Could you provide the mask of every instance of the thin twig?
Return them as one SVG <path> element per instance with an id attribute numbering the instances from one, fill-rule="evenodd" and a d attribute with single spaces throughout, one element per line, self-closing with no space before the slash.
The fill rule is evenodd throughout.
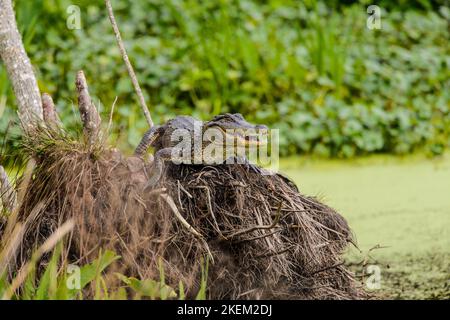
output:
<path id="1" fill-rule="evenodd" d="M 262 235 L 253 237 L 251 238 L 242 239 L 238 241 L 236 241 L 236 243 L 240 243 L 244 242 L 253 241 L 265 238 L 273 235 L 277 233 L 282 231 L 282 229 L 278 229 L 278 230 L 273 231 Z"/>
<path id="2" fill-rule="evenodd" d="M 315 271 L 310 274 L 310 275 L 314 275 L 318 273 L 319 273 L 332 269 L 337 268 L 343 265 L 345 263 L 343 262 L 339 262 L 337 263 L 332 265 Z"/>
<path id="3" fill-rule="evenodd" d="M 250 233 L 257 230 L 271 229 L 277 226 L 281 216 L 281 212 L 282 202 L 280 202 L 275 218 L 271 224 L 269 225 L 261 225 L 252 227 L 242 230 L 236 232 L 232 234 L 227 236 L 227 238 L 232 238 L 243 234 Z"/>
<path id="4" fill-rule="evenodd" d="M 112 7 L 110 0 L 104 0 L 108 11 L 108 15 L 116 38 L 118 46 L 130 77 L 135 90 L 138 96 L 139 102 L 148 124 L 150 128 L 153 127 L 153 122 L 149 110 L 147 106 L 141 89 L 135 73 L 127 55 L 125 47 L 122 39 L 120 33 L 117 23 L 115 19 Z"/>
<path id="5" fill-rule="evenodd" d="M 292 245 L 284 249 L 276 252 L 270 252 L 259 255 L 256 255 L 256 258 L 266 258 L 275 256 L 283 254 L 287 252 L 293 248 L 294 247 L 296 246 Z"/>
<path id="6" fill-rule="evenodd" d="M 157 188 L 159 189 L 154 189 L 147 193 L 147 196 L 150 197 L 155 195 L 159 195 L 166 192 L 168 190 L 165 188 Z"/>
<path id="7" fill-rule="evenodd" d="M 207 201 L 206 203 L 207 207 L 208 210 L 213 220 L 214 224 L 214 226 L 219 235 L 222 239 L 226 239 L 228 238 L 224 236 L 221 231 L 216 218 L 214 212 L 211 201 L 211 197 L 209 188 L 206 186 L 199 186 L 195 188 L 203 189 L 206 191 Z"/>
<path id="8" fill-rule="evenodd" d="M 175 215 L 181 223 L 185 226 L 188 231 L 192 233 L 195 237 L 203 238 L 202 235 L 189 224 L 180 213 L 172 197 L 166 194 L 161 194 L 160 196 L 165 200 L 174 213 Z"/>
<path id="9" fill-rule="evenodd" d="M 178 179 L 177 182 L 178 186 L 191 200 L 193 197 L 183 186 Z"/>
<path id="10" fill-rule="evenodd" d="M 186 229 L 196 237 L 202 241 L 207 251 L 208 255 L 211 260 L 212 263 L 214 263 L 214 259 L 212 254 L 206 241 L 201 234 L 190 225 L 184 218 L 179 211 L 173 199 L 170 195 L 166 194 L 161 194 L 160 197 L 165 200 L 175 215 L 178 219 L 186 228 Z"/>

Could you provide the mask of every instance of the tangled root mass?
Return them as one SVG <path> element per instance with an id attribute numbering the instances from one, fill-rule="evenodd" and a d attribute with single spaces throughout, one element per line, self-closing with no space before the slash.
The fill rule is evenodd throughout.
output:
<path id="1" fill-rule="evenodd" d="M 138 158 L 124 156 L 117 151 L 99 147 L 93 150 L 55 134 L 49 139 L 37 138 L 27 143 L 28 149 L 38 157 L 37 165 L 24 202 L 21 208 L 21 218 L 25 219 L 39 203 L 45 208 L 35 217 L 28 229 L 20 257 L 25 260 L 35 247 L 69 218 L 76 220 L 75 228 L 65 246 L 65 257 L 76 263 L 85 263 L 93 260 L 101 249 L 111 249 L 122 256 L 109 270 L 108 283 L 111 287 L 119 284 L 113 273 L 118 272 L 143 279 L 159 277 L 159 262 L 163 266 L 167 284 L 176 287 L 182 280 L 190 298 L 198 292 L 202 260 L 209 257 L 208 297 L 214 299 L 351 299 L 364 297 L 364 293 L 343 264 L 342 255 L 353 238 L 350 229 L 344 218 L 334 210 L 313 198 L 302 195 L 288 179 L 279 175 L 262 175 L 259 169 L 250 164 L 208 166 L 167 164 L 163 178 L 153 189 L 143 191 L 151 165 Z M 182 220 L 167 201 L 166 195 L 172 199 Z"/>

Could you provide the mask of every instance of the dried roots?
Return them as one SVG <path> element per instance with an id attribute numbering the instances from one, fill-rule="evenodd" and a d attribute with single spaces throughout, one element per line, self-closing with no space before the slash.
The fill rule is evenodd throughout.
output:
<path id="1" fill-rule="evenodd" d="M 68 219 L 73 219 L 75 227 L 66 246 L 65 257 L 72 262 L 79 263 L 92 261 L 101 249 L 111 249 L 122 256 L 110 269 L 109 286 L 120 285 L 112 273 L 119 272 L 140 278 L 159 278 L 158 263 L 162 261 L 167 283 L 175 288 L 181 280 L 190 297 L 194 297 L 199 287 L 202 260 L 209 257 L 208 290 L 209 298 L 248 299 L 273 298 L 296 299 L 345 299 L 362 298 L 366 296 L 343 265 L 342 254 L 353 237 L 344 218 L 335 211 L 314 198 L 303 196 L 288 179 L 279 175 L 262 175 L 260 170 L 252 165 L 226 165 L 212 166 L 167 164 L 163 179 L 151 190 L 142 192 L 151 166 L 136 157 L 125 157 L 117 151 L 76 142 L 60 130 L 46 128 L 25 143 L 26 148 L 38 161 L 20 212 L 20 219 L 25 220 L 37 205 L 44 207 L 33 218 L 27 229 L 18 264 L 26 260 L 36 246 Z"/>

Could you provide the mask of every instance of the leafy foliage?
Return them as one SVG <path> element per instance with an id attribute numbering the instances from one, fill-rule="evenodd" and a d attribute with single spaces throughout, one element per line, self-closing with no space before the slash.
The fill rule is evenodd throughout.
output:
<path id="1" fill-rule="evenodd" d="M 425 146 L 433 154 L 440 154 L 449 145 L 450 129 L 450 57 L 447 22 L 450 12 L 440 1 L 414 1 L 415 7 L 424 11 L 405 10 L 405 0 L 397 6 L 388 1 L 382 2 L 382 30 L 366 29 L 366 2 L 348 1 L 344 4 L 315 1 L 283 1 L 229 0 L 200 2 L 192 0 L 161 0 L 128 2 L 116 0 L 114 6 L 126 46 L 152 110 L 156 122 L 162 122 L 178 114 L 190 114 L 204 119 L 221 112 L 240 112 L 252 121 L 266 123 L 281 130 L 281 151 L 284 155 L 296 153 L 312 153 L 324 156 L 348 157 L 377 152 L 408 153 Z M 64 0 L 46 0 L 36 1 L 16 0 L 16 7 L 27 50 L 37 69 L 41 90 L 50 92 L 57 102 L 59 112 L 66 125 L 77 125 L 73 104 L 74 78 L 77 69 L 84 69 L 91 85 L 91 90 L 101 104 L 101 111 L 107 117 L 115 97 L 119 98 L 114 118 L 116 138 L 121 146 L 136 146 L 146 127 L 117 47 L 101 0 L 77 2 L 81 10 L 81 30 L 69 30 L 66 26 L 67 8 L 72 2 Z M 8 94 L 7 105 L 13 104 L 12 94 L 5 86 L 5 72 L 0 67 L 0 95 Z M 4 129 L 14 113 L 6 107 L 5 116 L 0 121 L 0 128 Z"/>
<path id="2" fill-rule="evenodd" d="M 164 275 L 164 271 L 160 263 L 160 273 L 161 277 L 159 281 L 151 279 L 139 279 L 132 277 L 128 277 L 122 274 L 116 273 L 115 275 L 125 284 L 121 287 L 114 289 L 108 287 L 104 278 L 104 272 L 112 263 L 121 258 L 111 251 L 100 252 L 98 259 L 79 268 L 79 272 L 70 272 L 69 266 L 60 264 L 62 246 L 60 244 L 54 251 L 49 262 L 46 266 L 44 271 L 40 277 L 36 280 L 36 270 L 33 269 L 28 276 L 19 294 L 14 296 L 15 299 L 24 300 L 65 300 L 84 299 L 83 290 L 90 285 L 95 287 L 95 294 L 93 298 L 97 300 L 115 299 L 126 299 L 130 297 L 134 299 L 159 299 L 163 300 L 170 299 L 185 299 L 184 286 L 180 280 L 179 293 L 165 283 Z M 202 300 L 206 299 L 206 295 L 207 263 L 205 268 L 202 264 L 202 277 L 200 283 L 200 289 L 197 295 L 197 300 Z M 6 276 L 0 277 L 0 296 L 6 291 L 9 285 Z M 79 280 L 78 287 L 73 284 Z M 128 292 L 132 292 L 131 296 Z"/>

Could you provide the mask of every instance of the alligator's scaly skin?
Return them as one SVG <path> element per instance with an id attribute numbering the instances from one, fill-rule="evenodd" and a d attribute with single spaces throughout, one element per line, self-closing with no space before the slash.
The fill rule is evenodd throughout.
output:
<path id="1" fill-rule="evenodd" d="M 216 116 L 210 121 L 206 122 L 202 122 L 190 116 L 178 116 L 161 126 L 154 126 L 145 134 L 135 151 L 135 155 L 141 157 L 145 154 L 150 146 L 155 149 L 154 166 L 147 187 L 154 185 L 158 181 L 163 169 L 163 161 L 171 159 L 173 148 L 180 142 L 172 139 L 174 132 L 179 129 L 185 130 L 191 135 L 191 160 L 194 159 L 194 153 L 197 152 L 201 154 L 203 150 L 195 150 L 194 145 L 195 139 L 202 139 L 204 129 L 217 127 L 223 130 L 236 129 L 268 129 L 263 125 L 253 125 L 249 123 L 239 114 L 225 114 Z M 204 148 L 207 144 L 202 146 Z"/>
<path id="2" fill-rule="evenodd" d="M 174 147 L 177 143 L 172 141 L 171 137 L 174 131 L 178 129 L 184 129 L 190 132 L 194 132 L 194 125 L 202 126 L 202 122 L 192 117 L 188 116 L 179 116 L 175 118 L 170 120 L 161 126 L 155 126 L 146 132 L 140 143 L 137 147 L 135 151 L 135 155 L 140 157 L 144 155 L 147 151 L 150 146 L 154 148 L 156 152 L 162 149 Z"/>

